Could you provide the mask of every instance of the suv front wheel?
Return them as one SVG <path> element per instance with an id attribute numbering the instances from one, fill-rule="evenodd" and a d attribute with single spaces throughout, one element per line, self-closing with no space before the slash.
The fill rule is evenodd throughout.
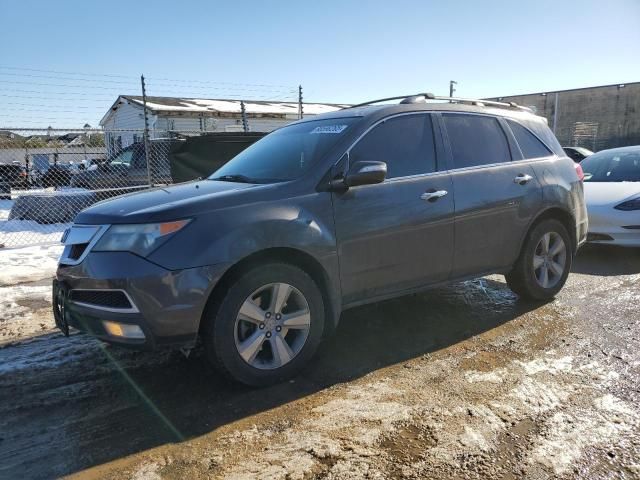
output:
<path id="1" fill-rule="evenodd" d="M 573 256 L 570 238 L 566 229 L 560 221 L 549 219 L 541 222 L 532 229 L 526 240 L 520 255 L 511 272 L 505 276 L 508 286 L 521 297 L 533 300 L 545 300 L 553 298 L 561 289 L 565 283 L 571 268 Z"/>
<path id="2" fill-rule="evenodd" d="M 251 386 L 263 386 L 283 381 L 295 375 L 314 354 L 322 337 L 325 315 L 322 295 L 316 283 L 306 272 L 292 265 L 280 263 L 272 263 L 256 267 L 235 280 L 217 306 L 205 317 L 204 344 L 209 360 L 226 376 Z"/>

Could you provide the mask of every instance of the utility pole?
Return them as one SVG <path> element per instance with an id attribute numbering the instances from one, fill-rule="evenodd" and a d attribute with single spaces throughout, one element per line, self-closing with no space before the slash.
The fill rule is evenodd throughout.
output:
<path id="1" fill-rule="evenodd" d="M 146 89 L 145 80 L 143 75 L 141 75 L 141 82 L 143 102 L 144 118 L 144 131 L 143 136 L 145 152 L 145 156 L 147 167 L 147 174 L 149 187 L 153 187 L 153 184 L 151 172 L 151 154 L 149 136 L 148 119 L 148 115 L 146 95 Z"/>
<path id="2" fill-rule="evenodd" d="M 241 111 L 241 116 L 242 120 L 243 130 L 245 133 L 249 131 L 248 123 L 244 101 L 241 100 L 241 105 L 240 103 Z"/>
<path id="3" fill-rule="evenodd" d="M 552 130 L 555 136 L 557 127 L 558 103 L 558 92 L 556 92 L 555 95 L 554 105 L 553 122 L 553 126 Z"/>
<path id="4" fill-rule="evenodd" d="M 450 79 L 449 92 L 449 97 L 453 97 L 453 95 L 456 90 L 453 85 L 457 85 L 457 81 L 451 80 Z"/>
<path id="5" fill-rule="evenodd" d="M 298 92 L 298 113 L 299 119 L 303 119 L 303 102 L 302 87 L 303 86 L 299 85 Z"/>

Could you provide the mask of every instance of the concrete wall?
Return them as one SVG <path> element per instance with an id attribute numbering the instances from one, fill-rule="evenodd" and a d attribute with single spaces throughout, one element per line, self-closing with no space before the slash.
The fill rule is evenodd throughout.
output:
<path id="1" fill-rule="evenodd" d="M 521 105 L 533 107 L 538 115 L 546 117 L 550 127 L 554 128 L 554 113 L 556 118 L 555 133 L 563 146 L 576 145 L 583 146 L 592 150 L 599 150 L 630 145 L 640 145 L 640 81 L 622 86 L 614 85 L 543 93 L 498 97 L 491 100 L 513 101 Z M 556 100 L 557 93 L 557 114 L 555 110 Z"/>

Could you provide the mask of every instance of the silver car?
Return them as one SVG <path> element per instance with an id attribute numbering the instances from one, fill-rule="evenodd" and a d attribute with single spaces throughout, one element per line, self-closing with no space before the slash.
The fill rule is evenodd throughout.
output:
<path id="1" fill-rule="evenodd" d="M 640 247 L 640 146 L 631 146 L 600 151 L 584 160 L 580 164 L 584 172 L 584 187 L 589 221 L 588 242 L 612 244 L 630 247 Z"/>

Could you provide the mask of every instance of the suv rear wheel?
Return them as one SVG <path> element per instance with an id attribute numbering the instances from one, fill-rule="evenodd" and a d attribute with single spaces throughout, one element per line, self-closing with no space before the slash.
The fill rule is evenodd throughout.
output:
<path id="1" fill-rule="evenodd" d="M 247 272 L 233 283 L 217 307 L 213 309 L 209 317 L 205 318 L 204 342 L 208 358 L 218 370 L 229 377 L 251 386 L 263 386 L 283 381 L 295 375 L 314 354 L 321 339 L 324 325 L 324 307 L 320 290 L 312 278 L 302 270 L 294 266 L 280 263 L 273 263 L 259 266 Z"/>
<path id="2" fill-rule="evenodd" d="M 573 257 L 570 237 L 562 223 L 552 218 L 541 222 L 531 230 L 526 240 L 520 255 L 512 271 L 505 276 L 509 287 L 521 297 L 533 300 L 545 300 L 553 298 L 560 290 L 566 281 L 571 267 Z"/>

